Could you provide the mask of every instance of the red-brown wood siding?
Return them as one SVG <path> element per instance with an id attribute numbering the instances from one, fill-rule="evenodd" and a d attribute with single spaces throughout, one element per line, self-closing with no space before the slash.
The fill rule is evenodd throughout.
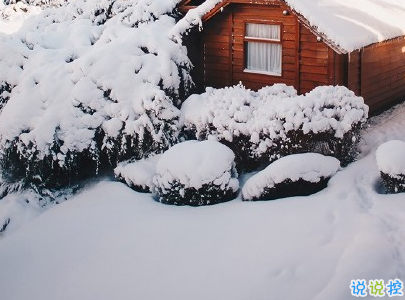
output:
<path id="1" fill-rule="evenodd" d="M 233 27 L 232 37 L 233 44 L 232 53 L 233 57 L 232 62 L 232 85 L 241 82 L 247 87 L 256 90 L 264 86 L 276 83 L 285 83 L 289 85 L 298 86 L 298 67 L 297 44 L 298 20 L 291 14 L 283 15 L 283 11 L 289 9 L 284 5 L 258 5 L 240 4 L 232 7 L 232 11 L 233 15 L 232 19 Z M 266 22 L 280 24 L 282 32 L 281 34 L 282 56 L 282 72 L 281 76 L 275 76 L 271 75 L 250 73 L 245 71 L 244 34 L 244 27 L 246 21 L 254 23 Z"/>
<path id="2" fill-rule="evenodd" d="M 347 70 L 348 74 L 347 87 L 351 90 L 357 95 L 361 95 L 361 53 L 359 49 L 348 54 L 348 68 Z"/>
<path id="3" fill-rule="evenodd" d="M 299 91 L 301 94 L 308 92 L 317 86 L 322 85 L 334 84 L 334 75 L 335 71 L 334 66 L 334 53 L 326 44 L 321 41 L 318 41 L 316 36 L 308 29 L 304 25 L 300 24 L 300 80 Z"/>
<path id="4" fill-rule="evenodd" d="M 206 86 L 221 87 L 242 82 L 246 87 L 256 90 L 264 86 L 276 83 L 283 83 L 294 86 L 300 93 L 305 93 L 320 85 L 335 84 L 345 84 L 347 80 L 347 68 L 344 55 L 338 55 L 324 43 L 318 39 L 310 30 L 298 22 L 298 18 L 292 13 L 284 15 L 283 11 L 290 9 L 280 1 L 279 4 L 268 5 L 242 4 L 232 4 L 226 7 L 223 12 L 217 14 L 204 23 L 203 38 L 204 84 Z M 245 72 L 244 33 L 244 25 L 247 20 L 251 21 L 280 23 L 282 27 L 282 76 L 275 76 Z"/>
<path id="5" fill-rule="evenodd" d="M 401 38 L 370 46 L 363 49 L 361 54 L 361 92 L 366 102 L 370 107 L 372 111 L 385 107 L 400 98 L 405 96 L 405 39 Z"/>
<path id="6" fill-rule="evenodd" d="M 362 96 L 373 111 L 385 106 L 405 95 L 405 38 L 400 38 L 367 47 L 361 50 L 352 52 L 348 54 L 338 54 L 322 41 L 303 24 L 299 22 L 297 17 L 292 13 L 284 15 L 283 11 L 289 8 L 282 3 L 273 1 L 269 4 L 249 4 L 241 0 L 241 4 L 232 3 L 225 7 L 223 12 L 219 12 L 209 18 L 204 24 L 202 35 L 201 59 L 204 72 L 200 75 L 204 86 L 222 87 L 236 84 L 241 81 L 246 87 L 256 90 L 264 86 L 280 82 L 293 86 L 302 94 L 307 92 L 320 85 L 345 85 L 357 94 Z M 282 24 L 282 76 L 275 76 L 245 72 L 244 33 L 244 25 L 247 21 L 274 22 Z"/>
<path id="7" fill-rule="evenodd" d="M 232 14 L 227 8 L 225 12 L 217 14 L 204 24 L 203 37 L 203 58 L 202 58 L 204 66 L 204 85 L 218 88 L 230 85 L 232 84 L 231 76 L 230 72 L 232 63 L 231 43 L 232 23 L 231 24 Z"/>

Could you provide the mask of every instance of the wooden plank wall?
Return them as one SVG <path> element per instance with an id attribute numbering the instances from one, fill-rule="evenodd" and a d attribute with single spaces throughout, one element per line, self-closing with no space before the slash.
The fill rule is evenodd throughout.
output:
<path id="1" fill-rule="evenodd" d="M 347 87 L 351 90 L 357 95 L 361 95 L 361 53 L 359 49 L 348 54 L 348 71 L 347 69 L 348 74 Z"/>
<path id="2" fill-rule="evenodd" d="M 284 83 L 295 87 L 299 93 L 305 93 L 320 85 L 337 84 L 345 84 L 347 80 L 347 70 L 343 67 L 345 63 L 345 57 L 336 53 L 320 40 L 303 25 L 299 23 L 297 17 L 293 14 L 283 15 L 283 11 L 289 8 L 279 1 L 279 5 L 239 4 L 232 4 L 210 19 L 204 25 L 203 35 L 204 47 L 203 51 L 204 71 L 204 86 L 222 87 L 242 82 L 246 87 L 256 90 L 264 86 L 276 83 Z M 283 49 L 282 60 L 282 76 L 275 76 L 245 72 L 244 43 L 244 24 L 245 20 L 258 21 L 280 22 L 282 26 L 282 45 Z"/>
<path id="3" fill-rule="evenodd" d="M 362 50 L 361 61 L 361 92 L 367 103 L 370 107 L 371 111 L 375 111 L 382 108 L 386 107 L 395 101 L 405 97 L 405 38 L 401 38 L 367 47 Z"/>
<path id="4" fill-rule="evenodd" d="M 288 85 L 298 86 L 298 54 L 297 50 L 298 30 L 298 20 L 291 14 L 284 16 L 283 11 L 289 9 L 284 5 L 244 5 L 240 4 L 233 7 L 233 16 L 232 20 L 233 26 L 233 47 L 232 84 L 236 84 L 241 81 L 246 87 L 256 90 L 264 86 L 276 83 L 284 83 Z M 246 20 L 253 21 L 264 21 L 282 23 L 282 76 L 274 76 L 244 72 L 245 67 L 244 48 L 244 25 Z"/>
<path id="5" fill-rule="evenodd" d="M 232 19 L 232 14 L 227 8 L 225 12 L 217 14 L 204 24 L 203 37 L 204 44 L 203 47 L 204 75 L 204 85 L 218 88 L 230 85 L 232 84 L 231 76 L 230 72 L 232 63 L 232 55 L 231 51 L 232 47 L 231 41 L 232 25 L 231 21 Z"/>
<path id="6" fill-rule="evenodd" d="M 318 41 L 316 36 L 307 28 L 304 25 L 300 24 L 300 77 L 299 92 L 302 94 L 310 91 L 315 87 L 321 85 L 334 84 L 334 61 L 333 57 L 334 53 L 326 44 L 321 41 Z"/>

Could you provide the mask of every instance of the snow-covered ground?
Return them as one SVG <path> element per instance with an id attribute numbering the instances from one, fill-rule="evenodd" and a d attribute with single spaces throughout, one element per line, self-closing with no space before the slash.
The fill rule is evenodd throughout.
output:
<path id="1" fill-rule="evenodd" d="M 242 202 L 240 196 L 232 201 L 212 206 L 195 208 L 163 205 L 152 200 L 151 195 L 134 192 L 124 184 L 107 179 L 90 186 L 74 198 L 52 208 L 34 218 L 28 215 L 26 223 L 19 228 L 10 227 L 0 240 L 0 283 L 1 299 L 8 300 L 40 299 L 44 300 L 91 299 L 174 299 L 179 300 L 233 299 L 275 300 L 284 299 L 351 299 L 350 282 L 354 279 L 398 279 L 405 281 L 405 194 L 387 195 L 382 193 L 374 150 L 383 142 L 393 139 L 405 140 L 405 105 L 400 105 L 393 110 L 371 120 L 361 145 L 362 152 L 358 160 L 340 171 L 331 179 L 326 189 L 312 196 L 251 203 Z M 370 296 L 363 299 L 375 299 Z"/>
<path id="2" fill-rule="evenodd" d="M 106 178 L 90 183 L 78 194 L 69 200 L 43 208 L 33 193 L 11 194 L 0 200 L 0 300 L 125 300 L 129 299 L 210 300 L 306 300 L 344 300 L 352 298 L 349 287 L 353 279 L 382 279 L 387 283 L 389 279 L 398 278 L 405 282 L 405 194 L 387 195 L 383 193 L 374 152 L 380 144 L 392 139 L 405 140 L 405 103 L 384 114 L 370 120 L 370 126 L 365 132 L 358 161 L 341 170 L 330 180 L 327 188 L 312 196 L 257 202 L 242 202 L 240 194 L 235 200 L 213 206 L 197 207 L 182 207 L 163 205 L 153 200 L 151 195 L 135 192 L 122 183 Z M 19 18 L 0 21 L 0 28 L 10 33 L 18 29 L 25 17 Z M 240 177 L 241 187 L 252 174 Z M 2 234 L 3 224 L 9 224 Z M 370 296 L 363 299 L 375 299 Z"/>

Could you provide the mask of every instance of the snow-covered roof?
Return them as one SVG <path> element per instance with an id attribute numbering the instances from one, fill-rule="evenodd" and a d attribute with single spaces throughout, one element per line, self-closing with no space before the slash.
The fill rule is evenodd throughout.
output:
<path id="1" fill-rule="evenodd" d="M 308 25 L 325 38 L 337 48 L 344 52 L 350 52 L 375 43 L 405 35 L 405 0 L 282 0 L 296 13 L 304 19 Z M 205 3 L 194 9 L 191 9 L 184 19 L 189 21 L 194 18 L 194 22 L 187 22 L 193 25 L 197 24 L 202 21 L 197 18 L 203 16 L 219 5 L 224 5 L 234 1 L 230 0 L 206 0 Z"/>
<path id="2" fill-rule="evenodd" d="M 311 27 L 316 27 L 317 32 L 322 33 L 339 47 L 348 52 L 382 41 L 405 35 L 405 0 L 284 0 L 293 10 L 305 17 Z"/>

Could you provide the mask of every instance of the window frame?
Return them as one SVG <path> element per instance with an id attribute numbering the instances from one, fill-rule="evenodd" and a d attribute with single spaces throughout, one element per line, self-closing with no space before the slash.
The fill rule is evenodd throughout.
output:
<path id="1" fill-rule="evenodd" d="M 251 20 L 244 20 L 243 25 L 243 44 L 244 56 L 243 54 L 244 60 L 244 68 L 243 72 L 246 73 L 258 74 L 278 77 L 282 77 L 283 75 L 283 34 L 283 23 L 276 21 L 271 21 L 257 20 L 253 19 Z M 248 53 L 247 44 L 250 42 L 264 43 L 275 44 L 279 44 L 281 48 L 280 67 L 280 73 L 270 72 L 269 71 L 253 70 L 247 68 L 247 61 Z M 279 26 L 280 30 L 280 39 L 278 40 L 262 38 L 250 37 L 246 37 L 246 32 L 247 24 L 258 24 L 271 25 L 275 25 Z"/>

